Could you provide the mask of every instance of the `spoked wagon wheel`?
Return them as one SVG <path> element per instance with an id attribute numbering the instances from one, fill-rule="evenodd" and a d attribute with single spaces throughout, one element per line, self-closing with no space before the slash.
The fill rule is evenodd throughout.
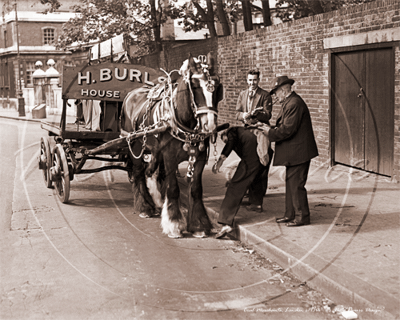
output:
<path id="1" fill-rule="evenodd" d="M 52 173 L 55 184 L 56 191 L 59 198 L 62 203 L 66 203 L 68 201 L 70 193 L 70 178 L 68 164 L 65 152 L 62 145 L 58 144 L 53 150 L 52 165 L 53 165 L 52 170 L 55 170 Z"/>
<path id="2" fill-rule="evenodd" d="M 39 168 L 42 170 L 43 176 L 44 181 L 47 188 L 51 188 L 52 184 L 52 182 L 50 178 L 50 172 L 49 172 L 52 162 L 51 152 L 50 147 L 50 142 L 48 137 L 41 137 L 40 145 L 39 164 Z"/>

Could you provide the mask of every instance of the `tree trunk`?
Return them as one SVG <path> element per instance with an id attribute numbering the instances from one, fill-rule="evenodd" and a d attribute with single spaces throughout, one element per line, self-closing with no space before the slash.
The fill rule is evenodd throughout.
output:
<path id="1" fill-rule="evenodd" d="M 252 17 L 251 11 L 251 7 L 249 1 L 250 0 L 241 0 L 242 6 L 243 15 L 243 19 L 245 30 L 246 31 L 248 31 L 253 30 Z"/>
<path id="2" fill-rule="evenodd" d="M 149 0 L 150 4 L 151 22 L 154 36 L 155 46 L 155 50 L 156 52 L 160 52 L 162 50 L 161 39 L 160 24 L 158 20 L 158 15 L 157 13 L 155 0 Z"/>
<path id="3" fill-rule="evenodd" d="M 306 2 L 310 10 L 313 14 L 314 15 L 322 13 L 324 13 L 324 9 L 322 3 L 318 0 L 306 0 Z"/>
<path id="4" fill-rule="evenodd" d="M 225 36 L 229 36 L 231 34 L 231 30 L 228 22 L 226 14 L 223 8 L 223 4 L 222 0 L 216 0 L 217 15 L 223 31 L 223 35 Z"/>
<path id="5" fill-rule="evenodd" d="M 211 39 L 212 38 L 217 37 L 217 34 L 215 26 L 214 13 L 212 0 L 207 0 L 207 25 L 210 32 Z"/>
<path id="6" fill-rule="evenodd" d="M 269 4 L 269 0 L 262 0 L 262 9 L 263 23 L 264 27 L 266 27 L 272 25 L 271 16 L 270 8 Z"/>
<path id="7" fill-rule="evenodd" d="M 207 14 L 204 10 L 197 2 L 196 0 L 191 0 L 191 1 L 198 11 L 201 16 L 202 16 L 203 20 L 207 25 L 207 27 L 210 33 L 210 37 L 212 38 L 216 38 L 217 34 L 214 21 L 214 13 L 213 9 L 212 0 L 207 0 Z"/>

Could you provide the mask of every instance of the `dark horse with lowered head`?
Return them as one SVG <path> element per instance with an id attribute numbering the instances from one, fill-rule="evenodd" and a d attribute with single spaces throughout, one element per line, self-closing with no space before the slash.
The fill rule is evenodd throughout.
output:
<path id="1" fill-rule="evenodd" d="M 173 238 L 182 238 L 182 231 L 186 230 L 196 237 L 208 237 L 212 227 L 203 203 L 202 173 L 208 159 L 210 139 L 215 142 L 217 131 L 217 106 L 222 97 L 222 86 L 219 82 L 219 78 L 212 74 L 213 67 L 210 54 L 206 65 L 202 65 L 190 55 L 179 71 L 180 76 L 175 83 L 170 74 L 164 83 L 151 90 L 144 87 L 131 91 L 124 100 L 121 116 L 121 128 L 133 137 L 128 143 L 130 148 L 130 157 L 133 165 L 131 182 L 134 196 L 134 208 L 140 212 L 140 217 L 151 217 L 161 210 L 161 225 L 164 233 Z M 188 159 L 189 197 L 188 215 L 184 216 L 180 209 L 179 201 L 180 191 L 177 178 L 178 164 Z M 144 161 L 143 156 L 151 152 L 151 159 L 148 164 Z M 141 137 L 135 138 L 140 131 Z"/>

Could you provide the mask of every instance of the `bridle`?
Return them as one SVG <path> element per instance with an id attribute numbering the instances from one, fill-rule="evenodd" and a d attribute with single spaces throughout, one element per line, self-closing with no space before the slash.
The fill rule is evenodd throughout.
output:
<path id="1" fill-rule="evenodd" d="M 200 131 L 201 125 L 199 115 L 207 113 L 211 113 L 214 115 L 218 115 L 218 111 L 216 107 L 210 106 L 200 106 L 196 103 L 192 86 L 191 78 L 198 79 L 201 81 L 207 81 L 206 90 L 212 94 L 215 90 L 215 83 L 217 78 L 213 78 L 209 73 L 207 68 L 203 74 L 192 74 L 189 72 L 183 76 L 182 82 L 184 81 L 188 89 L 190 96 L 192 112 L 197 122 L 196 126 L 192 129 L 186 126 L 178 120 L 176 116 L 175 111 L 177 107 L 176 103 L 176 91 L 174 92 L 171 105 L 173 127 L 177 127 L 177 131 L 172 130 L 172 135 L 177 139 L 183 142 L 187 142 L 189 137 L 191 138 L 188 140 L 195 142 L 204 141 L 204 139 L 214 134 L 214 132 L 204 132 Z M 179 135 L 184 136 L 184 139 Z M 170 76 L 168 75 L 168 76 L 170 80 Z M 203 79 L 206 78 L 207 80 Z"/>
<path id="2" fill-rule="evenodd" d="M 133 157 L 137 159 L 142 156 L 146 147 L 147 134 L 160 127 L 170 128 L 170 133 L 172 137 L 184 143 L 182 149 L 188 153 L 189 157 L 188 162 L 187 177 L 192 178 L 194 170 L 194 164 L 196 161 L 196 148 L 203 152 L 205 148 L 204 140 L 212 135 L 216 134 L 216 129 L 212 132 L 206 132 L 200 131 L 201 125 L 199 115 L 206 113 L 210 113 L 214 115 L 218 115 L 217 108 L 205 106 L 198 106 L 195 99 L 191 82 L 191 77 L 197 78 L 200 81 L 207 81 L 206 86 L 206 90 L 212 94 L 215 90 L 215 80 L 210 75 L 207 69 L 202 75 L 188 73 L 184 75 L 182 81 L 184 81 L 189 91 L 192 110 L 197 123 L 194 129 L 189 128 L 178 120 L 176 114 L 176 92 L 177 88 L 173 89 L 173 85 L 171 79 L 171 74 L 178 70 L 174 70 L 169 73 L 162 69 L 161 70 L 167 74 L 167 89 L 162 98 L 160 106 L 165 107 L 171 112 L 153 124 L 149 126 L 144 125 L 146 119 L 151 108 L 152 103 L 147 103 L 145 112 L 142 123 L 139 127 L 139 130 L 131 133 L 126 137 L 130 151 Z M 136 156 L 131 148 L 132 141 L 139 131 L 144 131 L 142 149 L 140 155 Z M 214 156 L 217 156 L 216 144 L 214 144 Z"/>
<path id="3" fill-rule="evenodd" d="M 183 80 L 186 84 L 190 93 L 191 101 L 191 106 L 195 117 L 197 121 L 197 124 L 193 131 L 199 130 L 200 126 L 199 115 L 207 113 L 207 114 L 211 113 L 218 116 L 218 111 L 217 107 L 210 106 L 204 105 L 206 106 L 198 106 L 195 99 L 192 86 L 191 79 L 197 79 L 201 82 L 202 81 L 207 81 L 206 85 L 206 90 L 212 94 L 215 90 L 215 82 L 219 77 L 213 78 L 210 74 L 208 68 L 203 69 L 204 74 L 192 74 L 189 72 L 183 76 Z"/>

